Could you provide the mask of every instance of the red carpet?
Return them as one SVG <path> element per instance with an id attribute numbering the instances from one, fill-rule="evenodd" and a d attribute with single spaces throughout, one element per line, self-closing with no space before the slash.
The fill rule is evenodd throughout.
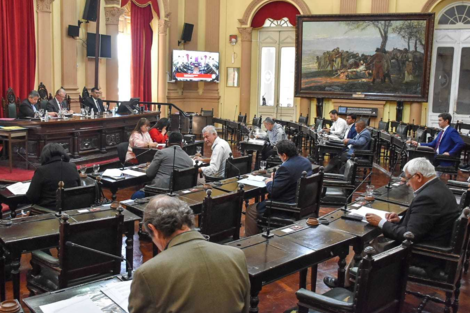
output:
<path id="1" fill-rule="evenodd" d="M 118 160 L 120 159 L 116 157 L 116 158 L 104 160 L 102 161 L 98 161 L 93 163 L 81 164 L 81 165 L 86 167 L 89 168 L 93 167 L 94 164 L 98 164 L 100 165 L 112 163 L 120 161 Z M 76 167 L 79 168 L 79 166 Z"/>
<path id="2" fill-rule="evenodd" d="M 6 167 L 0 166 L 0 181 L 9 181 L 14 182 L 31 180 L 33 176 L 34 172 L 35 171 L 31 169 L 29 170 L 17 168 L 13 168 L 12 172 L 10 174 L 9 167 Z"/>

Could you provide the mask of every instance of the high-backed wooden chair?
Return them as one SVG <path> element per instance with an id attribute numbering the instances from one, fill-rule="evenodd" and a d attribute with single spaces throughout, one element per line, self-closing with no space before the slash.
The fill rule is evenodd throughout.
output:
<path id="1" fill-rule="evenodd" d="M 68 246 L 66 242 L 70 242 L 117 256 L 121 256 L 123 227 L 124 216 L 122 214 L 122 208 L 119 208 L 115 217 L 105 218 L 99 218 L 84 222 L 69 223 L 69 217 L 64 213 L 61 218 L 60 224 L 59 257 L 55 258 L 42 251 L 33 251 L 31 260 L 32 270 L 28 272 L 27 286 L 31 294 L 35 294 L 57 290 L 95 280 L 120 273 L 121 261 L 85 250 Z"/>
<path id="2" fill-rule="evenodd" d="M 381 130 L 388 132 L 389 128 L 389 122 L 384 122 L 381 117 L 381 120 L 379 121 L 378 130 L 383 131 Z"/>
<path id="3" fill-rule="evenodd" d="M 357 168 L 357 164 L 354 159 L 351 159 L 346 162 L 344 174 L 325 173 L 325 179 L 323 182 L 323 191 L 321 201 L 322 204 L 339 205 L 344 205 L 347 199 L 350 197 L 351 193 L 355 188 L 356 176 Z"/>
<path id="4" fill-rule="evenodd" d="M 17 99 L 15 94 L 12 88 L 11 87 L 7 89 L 6 100 L 3 108 L 4 110 L 4 116 L 8 118 L 17 118 L 18 114 L 19 104 L 19 99 Z"/>
<path id="5" fill-rule="evenodd" d="M 214 116 L 214 111 L 213 109 L 209 110 L 204 110 L 202 107 L 201 109 L 201 113 L 200 111 L 201 116 L 211 117 Z"/>
<path id="6" fill-rule="evenodd" d="M 219 242 L 229 240 L 238 240 L 241 226 L 241 218 L 244 194 L 243 185 L 239 185 L 239 190 L 235 193 L 224 195 L 214 198 L 211 197 L 212 189 L 207 189 L 207 195 L 203 202 L 203 205 L 200 224 L 200 232 L 205 235 L 209 236 L 211 242 Z"/>
<path id="7" fill-rule="evenodd" d="M 302 116 L 302 112 L 299 117 L 298 123 L 300 124 L 307 125 L 308 123 L 308 119 L 309 117 L 308 113 L 306 116 Z"/>
<path id="8" fill-rule="evenodd" d="M 240 123 L 246 124 L 247 118 L 247 114 L 243 115 L 242 116 L 241 111 L 238 116 L 237 122 L 238 121 Z"/>
<path id="9" fill-rule="evenodd" d="M 300 289 L 296 294 L 298 301 L 299 313 L 318 312 L 344 313 L 347 312 L 356 313 L 389 312 L 401 312 L 403 307 L 411 248 L 411 242 L 414 236 L 409 231 L 405 235 L 406 240 L 399 246 L 374 256 L 375 251 L 371 246 L 365 249 L 366 256 L 360 262 L 357 280 L 353 290 L 352 291 L 344 288 L 334 288 L 323 294 L 319 294 L 305 289 Z"/>
<path id="10" fill-rule="evenodd" d="M 172 191 L 177 191 L 191 188 L 197 185 L 198 172 L 199 166 L 189 168 L 181 169 L 175 169 L 173 172 L 173 176 L 170 183 L 172 184 Z M 146 185 L 144 189 L 146 197 L 155 195 L 169 192 L 170 190 L 167 188 L 161 188 L 150 185 Z"/>
<path id="11" fill-rule="evenodd" d="M 252 124 L 253 127 L 257 127 L 261 128 L 262 121 L 262 117 L 261 114 L 258 118 L 256 115 L 253 117 Z"/>
<path id="12" fill-rule="evenodd" d="M 225 178 L 229 178 L 247 174 L 251 172 L 252 170 L 252 163 L 253 157 L 251 154 L 247 154 L 249 155 L 239 157 L 234 159 L 231 155 L 227 160 L 225 166 Z"/>

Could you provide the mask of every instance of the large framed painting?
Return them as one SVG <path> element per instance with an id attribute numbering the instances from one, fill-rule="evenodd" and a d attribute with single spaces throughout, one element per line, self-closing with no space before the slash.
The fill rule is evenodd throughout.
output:
<path id="1" fill-rule="evenodd" d="M 320 15 L 297 16 L 296 37 L 296 66 L 295 93 L 297 97 L 364 99 L 426 102 L 428 97 L 434 18 L 434 13 L 411 14 Z"/>

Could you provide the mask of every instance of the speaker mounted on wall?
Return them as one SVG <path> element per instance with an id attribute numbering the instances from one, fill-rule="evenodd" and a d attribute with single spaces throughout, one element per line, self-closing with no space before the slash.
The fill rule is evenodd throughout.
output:
<path id="1" fill-rule="evenodd" d="M 86 0 L 86 2 L 83 14 L 83 18 L 84 20 L 96 22 L 97 20 L 97 12 L 98 0 Z"/>
<path id="2" fill-rule="evenodd" d="M 73 25 L 69 25 L 68 28 L 68 36 L 72 37 L 74 38 L 79 37 L 79 26 Z"/>
<path id="3" fill-rule="evenodd" d="M 194 24 L 184 23 L 183 29 L 182 36 L 180 41 L 178 41 L 178 46 L 182 43 L 190 42 L 192 38 L 193 28 L 194 28 Z"/>

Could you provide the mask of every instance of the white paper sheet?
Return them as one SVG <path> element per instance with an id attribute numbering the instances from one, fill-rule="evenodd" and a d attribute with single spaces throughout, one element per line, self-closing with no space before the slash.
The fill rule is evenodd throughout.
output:
<path id="1" fill-rule="evenodd" d="M 126 200 L 120 201 L 120 203 L 125 204 L 129 204 L 134 203 L 134 200 L 130 199 Z"/>
<path id="2" fill-rule="evenodd" d="M 122 177 L 121 176 L 122 173 L 120 169 L 108 169 L 104 171 L 102 175 L 103 176 L 114 178 Z"/>
<path id="3" fill-rule="evenodd" d="M 266 177 L 260 176 L 248 175 L 247 179 L 260 182 L 264 182 L 266 179 Z"/>
<path id="4" fill-rule="evenodd" d="M 30 182 L 25 183 L 19 182 L 14 184 L 13 184 L 6 187 L 7 189 L 15 195 L 19 195 L 26 194 L 27 190 L 28 191 L 30 184 Z"/>
<path id="5" fill-rule="evenodd" d="M 248 185 L 262 188 L 266 187 L 266 185 L 264 181 L 258 181 L 246 179 L 241 179 L 243 180 L 239 180 L 238 183 Z"/>
<path id="6" fill-rule="evenodd" d="M 128 300 L 129 298 L 131 285 L 132 281 L 128 281 L 124 282 L 120 282 L 109 286 L 100 290 L 107 296 L 127 313 L 129 313 L 128 308 L 129 303 Z"/>
<path id="7" fill-rule="evenodd" d="M 147 174 L 144 172 L 136 171 L 128 169 L 124 170 L 123 169 L 122 173 L 135 177 L 145 176 Z"/>
<path id="8" fill-rule="evenodd" d="M 264 145 L 265 143 L 265 141 L 263 140 L 253 139 L 249 139 L 248 142 L 249 143 L 261 145 Z"/>
<path id="9" fill-rule="evenodd" d="M 375 214 L 381 217 L 381 218 L 385 218 L 385 215 L 390 212 L 388 212 L 371 208 L 363 206 L 362 207 L 356 210 L 351 210 L 351 213 L 363 216 L 363 221 L 366 221 L 365 216 L 369 213 Z"/>
<path id="10" fill-rule="evenodd" d="M 91 313 L 102 313 L 101 309 L 93 303 L 89 296 L 81 296 L 45 305 L 39 307 L 45 313 L 84 313 L 82 312 Z"/>

